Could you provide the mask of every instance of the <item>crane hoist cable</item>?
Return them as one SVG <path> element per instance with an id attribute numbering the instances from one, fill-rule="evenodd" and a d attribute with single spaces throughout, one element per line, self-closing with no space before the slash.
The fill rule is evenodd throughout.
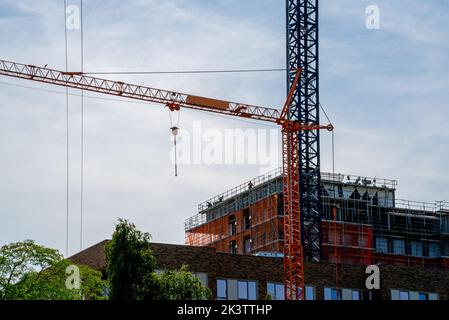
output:
<path id="1" fill-rule="evenodd" d="M 66 256 L 68 256 L 69 230 L 69 89 L 70 88 L 66 87 L 65 95 L 66 99 L 66 157 Z M 67 0 L 64 0 L 64 32 L 65 54 L 65 71 L 68 72 L 68 50 L 67 27 Z"/>
<path id="2" fill-rule="evenodd" d="M 81 129 L 80 136 L 81 143 L 80 148 L 80 209 L 80 252 L 83 247 L 83 215 L 84 187 L 84 90 L 81 90 L 81 102 L 80 111 L 81 115 L 80 131 Z M 84 70 L 84 45 L 83 22 L 83 0 L 80 0 L 80 52 L 81 72 L 85 71 Z"/>
<path id="3" fill-rule="evenodd" d="M 179 133 L 180 129 L 179 127 L 180 117 L 180 110 L 176 108 L 172 110 L 168 105 L 169 111 L 170 125 L 170 129 L 173 137 L 174 147 L 174 163 L 175 177 L 179 176 L 178 175 L 177 168 L 177 137 Z M 173 123 L 172 112 L 177 112 L 177 120 L 175 126 Z"/>
<path id="4" fill-rule="evenodd" d="M 338 247 L 337 228 L 337 208 L 334 204 L 332 211 L 332 215 L 334 227 L 334 247 L 335 269 L 335 283 L 337 289 L 339 286 L 339 265 L 337 247 Z M 335 140 L 334 129 L 331 132 L 331 145 L 332 167 L 332 179 L 335 179 Z M 329 117 L 321 103 L 319 105 L 328 122 L 333 125 Z M 333 189 L 333 196 L 336 197 L 338 196 L 335 191 L 335 183 Z M 344 237 L 344 226 L 342 226 L 342 230 L 340 232 L 342 237 Z"/>

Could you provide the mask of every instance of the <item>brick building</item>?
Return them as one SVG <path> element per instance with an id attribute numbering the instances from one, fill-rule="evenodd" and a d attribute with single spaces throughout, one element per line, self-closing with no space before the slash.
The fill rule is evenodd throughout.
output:
<path id="1" fill-rule="evenodd" d="M 283 299 L 283 257 L 272 257 L 223 253 L 217 252 L 215 248 L 152 243 L 151 247 L 157 260 L 157 270 L 173 270 L 178 268 L 183 264 L 189 265 L 190 269 L 204 284 L 210 288 L 214 299 L 244 300 L 265 299 L 269 292 L 272 299 Z M 370 299 L 375 300 L 402 299 L 426 299 L 431 300 L 440 299 L 449 300 L 449 279 L 447 271 L 435 268 L 425 268 L 421 266 L 398 266 L 387 264 L 379 264 L 380 271 L 381 289 L 369 292 L 365 286 L 366 275 L 365 266 L 355 264 L 309 263 L 305 262 L 306 299 L 315 300 L 333 300 L 337 299 L 352 300 Z M 69 258 L 75 263 L 86 265 L 105 273 L 106 265 L 104 249 L 107 241 L 103 241 Z"/>
<path id="2" fill-rule="evenodd" d="M 359 300 L 363 299 L 380 300 L 424 300 L 449 299 L 449 209 L 444 202 L 430 204 L 396 199 L 396 181 L 392 180 L 322 173 L 322 257 L 320 262 L 305 262 L 306 299 L 343 300 Z M 256 178 L 198 205 L 198 214 L 185 221 L 186 245 L 151 244 L 158 263 L 158 270 L 175 269 L 186 263 L 200 280 L 211 289 L 214 299 L 265 299 L 268 293 L 272 299 L 284 299 L 283 274 L 283 221 L 282 178 L 278 170 Z M 71 257 L 75 263 L 85 264 L 104 272 L 106 267 L 104 255 L 104 241 Z M 381 290 L 368 291 L 365 286 L 367 265 L 379 265 Z"/>

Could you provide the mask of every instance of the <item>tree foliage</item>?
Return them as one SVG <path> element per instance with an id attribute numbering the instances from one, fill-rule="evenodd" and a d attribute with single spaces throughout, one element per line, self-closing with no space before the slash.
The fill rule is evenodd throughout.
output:
<path id="1" fill-rule="evenodd" d="M 58 263 L 63 257 L 56 250 L 40 246 L 36 244 L 31 240 L 27 240 L 23 242 L 11 243 L 0 248 L 0 283 L 1 299 L 9 299 L 15 290 L 15 286 L 25 275 L 36 272 L 39 277 L 44 270 Z"/>
<path id="2" fill-rule="evenodd" d="M 26 241 L 8 244 L 0 248 L 0 299 L 29 300 L 71 300 L 87 298 L 90 299 L 102 299 L 105 286 L 105 282 L 101 279 L 101 273 L 84 266 L 79 266 L 81 284 L 79 290 L 72 290 L 66 287 L 66 280 L 69 275 L 66 272 L 67 267 L 73 264 L 64 258 L 57 250 L 40 246 L 30 239 Z"/>
<path id="3" fill-rule="evenodd" d="M 159 275 L 155 274 L 156 260 L 150 248 L 150 242 L 151 236 L 136 229 L 135 225 L 125 220 L 120 219 L 113 234 L 112 239 L 106 247 L 107 269 L 111 293 L 110 298 L 114 300 L 180 300 L 209 299 L 211 295 L 209 289 L 203 286 L 199 280 L 189 271 L 187 266 L 183 266 L 179 270 L 171 271 L 166 271 Z"/>
<path id="4" fill-rule="evenodd" d="M 135 225 L 125 220 L 120 219 L 116 227 L 111 240 L 106 247 L 107 272 L 110 285 L 110 299 L 115 300 L 142 300 L 151 295 L 156 284 L 154 270 L 156 262 L 149 245 L 151 237 L 148 233 L 143 233 L 136 229 Z"/>
<path id="5" fill-rule="evenodd" d="M 163 272 L 159 277 L 159 289 L 155 298 L 161 300 L 192 300 L 209 299 L 211 298 L 211 294 L 210 290 L 202 285 L 201 281 L 190 272 L 187 265 L 183 265 L 179 270 Z"/>

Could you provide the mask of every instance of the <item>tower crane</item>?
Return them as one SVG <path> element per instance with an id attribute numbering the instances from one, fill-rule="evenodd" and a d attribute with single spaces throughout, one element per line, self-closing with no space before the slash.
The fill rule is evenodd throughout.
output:
<path id="1" fill-rule="evenodd" d="M 287 88 L 291 89 L 295 80 L 294 70 L 301 68 L 302 72 L 300 82 L 293 94 L 293 98 L 289 110 L 289 119 L 307 123 L 320 124 L 319 113 L 320 108 L 319 87 L 319 0 L 286 0 L 286 39 L 287 49 L 286 53 L 287 61 Z M 318 262 L 321 258 L 322 233 L 321 228 L 322 205 L 321 196 L 320 151 L 320 136 L 318 130 L 305 130 L 300 133 L 298 146 L 300 161 L 300 200 L 301 220 L 300 227 L 305 259 Z"/>
<path id="2" fill-rule="evenodd" d="M 93 92 L 156 103 L 164 105 L 171 111 L 177 111 L 183 108 L 187 108 L 220 114 L 224 115 L 274 123 L 280 126 L 282 134 L 283 182 L 284 238 L 284 271 L 286 299 L 304 299 L 304 280 L 303 249 L 301 233 L 300 188 L 300 161 L 299 144 L 300 134 L 307 131 L 325 129 L 330 131 L 334 128 L 330 125 L 322 125 L 314 123 L 302 122 L 297 119 L 290 119 L 289 112 L 293 100 L 301 77 L 301 69 L 294 70 L 295 76 L 287 98 L 282 110 L 271 108 L 210 98 L 154 88 L 88 76 L 80 72 L 66 72 L 28 64 L 0 60 L 0 75 L 18 78 Z"/>
<path id="3" fill-rule="evenodd" d="M 187 108 L 275 123 L 280 126 L 282 133 L 283 173 L 284 230 L 284 265 L 285 299 L 304 299 L 304 275 L 303 260 L 320 261 L 322 240 L 321 227 L 321 210 L 320 140 L 319 129 L 334 130 L 331 125 L 320 125 L 319 116 L 319 65 L 318 42 L 318 0 L 286 0 L 286 17 L 287 99 L 282 110 L 186 94 L 87 76 L 80 72 L 64 72 L 42 67 L 0 60 L 0 75 L 19 78 L 67 87 L 161 104 L 166 106 L 171 111 Z M 172 127 L 172 133 L 177 134 L 178 127 Z"/>
<path id="4" fill-rule="evenodd" d="M 320 143 L 319 129 L 333 130 L 332 125 L 320 126 L 319 113 L 320 106 L 319 97 L 318 0 L 286 0 L 286 45 L 288 98 L 282 110 L 203 97 L 135 85 L 87 76 L 79 72 L 65 72 L 34 66 L 0 60 L 0 74 L 20 78 L 84 90 L 163 104 L 173 111 L 187 108 L 275 123 L 279 125 L 282 131 L 284 223 L 284 263 L 285 295 L 286 299 L 304 299 L 304 277 L 303 260 L 320 261 L 322 240 L 321 223 L 322 210 L 321 204 Z M 178 127 L 172 127 L 172 132 L 176 134 Z"/>

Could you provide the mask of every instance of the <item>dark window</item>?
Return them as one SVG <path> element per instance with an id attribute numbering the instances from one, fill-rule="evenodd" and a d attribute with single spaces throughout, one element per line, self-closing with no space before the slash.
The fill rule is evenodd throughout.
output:
<path id="1" fill-rule="evenodd" d="M 441 257 L 441 249 L 440 244 L 436 243 L 429 243 L 428 246 L 428 256 L 433 258 L 437 257 Z"/>
<path id="2" fill-rule="evenodd" d="M 230 235 L 235 235 L 236 233 L 236 219 L 234 215 L 230 215 L 232 216 L 229 216 L 228 224 L 229 228 L 229 231 Z"/>
<path id="3" fill-rule="evenodd" d="M 284 210 L 283 204 L 284 206 L 283 199 L 283 194 L 281 193 L 280 192 L 277 196 L 277 211 L 278 215 L 282 216 L 284 215 L 283 208 Z"/>
<path id="4" fill-rule="evenodd" d="M 388 253 L 388 239 L 383 237 L 378 237 L 377 236 L 375 245 L 376 247 L 376 251 L 382 253 Z"/>
<path id="5" fill-rule="evenodd" d="M 393 254 L 401 255 L 405 255 L 405 241 L 402 239 L 394 239 L 393 242 Z"/>
<path id="6" fill-rule="evenodd" d="M 342 300 L 342 294 L 341 289 L 329 288 L 324 288 L 324 299 L 327 300 Z"/>
<path id="7" fill-rule="evenodd" d="M 279 228 L 278 233 L 278 240 L 284 240 L 284 232 L 282 228 Z"/>
<path id="8" fill-rule="evenodd" d="M 357 189 L 355 189 L 349 198 L 351 199 L 355 199 L 357 200 L 361 198 L 361 196 Z"/>
<path id="9" fill-rule="evenodd" d="M 423 255 L 423 245 L 421 241 L 411 241 L 410 245 L 411 251 L 411 255 L 417 257 L 422 257 Z"/>
<path id="10" fill-rule="evenodd" d="M 321 196 L 324 197 L 329 197 L 329 193 L 328 192 L 324 186 L 325 185 L 321 185 Z"/>
<path id="11" fill-rule="evenodd" d="M 421 293 L 420 291 L 419 296 L 419 300 L 429 300 L 429 297 L 427 293 Z"/>
<path id="12" fill-rule="evenodd" d="M 250 237 L 245 237 L 244 240 L 244 253 L 251 253 L 251 249 L 252 241 Z"/>
<path id="13" fill-rule="evenodd" d="M 237 244 L 235 240 L 234 240 L 230 242 L 229 245 L 229 253 L 233 254 L 237 254 Z"/>
<path id="14" fill-rule="evenodd" d="M 377 191 L 375 195 L 372 199 L 372 204 L 374 205 L 378 205 L 379 203 L 378 195 Z"/>
<path id="15" fill-rule="evenodd" d="M 244 229 L 246 230 L 250 228 L 251 226 L 251 219 L 250 212 L 249 208 L 247 208 L 243 210 L 243 219 Z"/>
<path id="16" fill-rule="evenodd" d="M 362 200 L 369 201 L 370 201 L 370 197 L 368 191 L 365 191 L 365 192 L 362 197 Z"/>
<path id="17" fill-rule="evenodd" d="M 338 188 L 338 197 L 343 198 L 343 189 L 342 185 L 339 185 Z"/>

